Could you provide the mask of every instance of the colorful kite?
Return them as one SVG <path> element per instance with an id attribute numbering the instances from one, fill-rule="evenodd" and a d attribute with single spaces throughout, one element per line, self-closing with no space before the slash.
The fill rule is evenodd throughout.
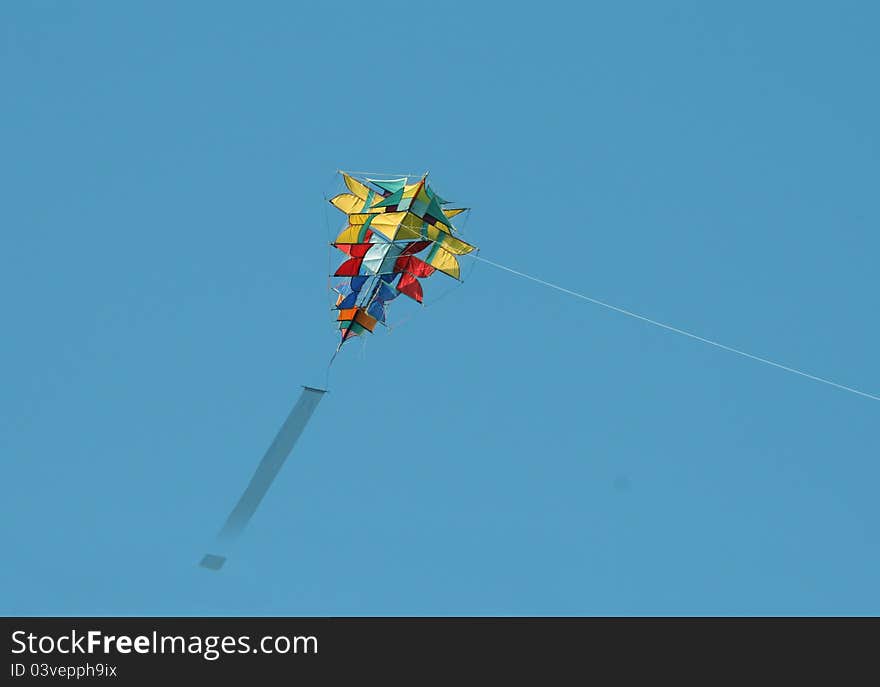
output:
<path id="1" fill-rule="evenodd" d="M 342 177 L 350 193 L 339 194 L 329 201 L 347 216 L 347 224 L 332 245 L 348 256 L 333 275 L 346 280 L 334 289 L 337 295 L 335 305 L 341 338 L 336 350 L 337 354 L 344 342 L 365 332 L 373 332 L 377 323 L 385 324 L 388 303 L 401 294 L 423 303 L 423 291 L 420 280 L 439 272 L 460 281 L 460 268 L 458 257 L 472 252 L 476 248 L 456 237 L 452 218 L 464 212 L 465 208 L 453 208 L 432 189 L 425 174 L 415 183 L 409 184 L 409 177 L 394 179 L 358 178 L 343 172 Z M 299 398 L 257 467 L 250 481 L 218 534 L 218 545 L 226 549 L 233 544 L 255 513 L 327 390 L 305 386 Z M 226 555 L 208 553 L 200 560 L 201 567 L 219 571 L 226 562 Z"/>
<path id="2" fill-rule="evenodd" d="M 422 304 L 423 292 L 420 280 L 439 272 L 460 281 L 460 265 L 457 257 L 473 252 L 476 247 L 456 237 L 452 219 L 467 209 L 445 207 L 450 203 L 440 197 L 427 182 L 427 173 L 411 185 L 408 177 L 393 179 L 359 178 L 341 171 L 348 192 L 333 197 L 329 202 L 347 215 L 347 224 L 332 245 L 347 256 L 333 276 L 347 278 L 335 288 L 337 316 L 341 337 L 337 350 L 352 337 L 374 331 L 377 323 L 385 324 L 388 303 L 402 293 Z"/>

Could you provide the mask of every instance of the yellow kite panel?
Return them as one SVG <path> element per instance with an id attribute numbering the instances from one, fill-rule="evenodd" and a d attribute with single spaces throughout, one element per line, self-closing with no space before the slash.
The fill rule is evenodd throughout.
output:
<path id="1" fill-rule="evenodd" d="M 342 173 L 343 178 L 346 185 L 353 194 L 362 200 L 365 201 L 371 190 L 365 185 L 355 179 L 344 173 Z"/>
<path id="2" fill-rule="evenodd" d="M 460 267 L 456 258 L 451 254 L 439 247 L 427 262 L 436 269 L 456 279 L 460 279 Z"/>
<path id="3" fill-rule="evenodd" d="M 417 239 L 422 237 L 421 228 L 424 221 L 409 212 L 392 212 L 378 215 L 371 221 L 370 228 L 386 237 L 389 241 Z"/>
<path id="4" fill-rule="evenodd" d="M 456 255 L 464 255 L 473 251 L 475 247 L 447 233 L 440 230 L 434 226 L 428 225 L 426 233 L 428 239 L 435 241 L 446 250 Z"/>
<path id="5" fill-rule="evenodd" d="M 360 242 L 360 236 L 363 228 L 361 224 L 354 226 L 350 226 L 343 230 L 338 236 L 335 241 L 335 243 L 340 243 L 347 244 Z"/>
<path id="6" fill-rule="evenodd" d="M 336 196 L 330 200 L 331 204 L 346 214 L 361 212 L 364 208 L 365 200 L 353 194 L 344 193 Z"/>

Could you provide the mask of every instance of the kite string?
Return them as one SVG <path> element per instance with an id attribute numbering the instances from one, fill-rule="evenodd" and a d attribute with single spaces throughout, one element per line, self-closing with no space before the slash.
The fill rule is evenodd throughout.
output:
<path id="1" fill-rule="evenodd" d="M 782 364 L 732 347 L 718 342 L 624 309 L 538 278 L 492 261 L 477 254 L 474 259 L 484 262 L 497 268 L 518 276 L 622 314 L 718 348 L 783 370 L 818 382 L 874 400 L 880 401 L 880 397 Z"/>

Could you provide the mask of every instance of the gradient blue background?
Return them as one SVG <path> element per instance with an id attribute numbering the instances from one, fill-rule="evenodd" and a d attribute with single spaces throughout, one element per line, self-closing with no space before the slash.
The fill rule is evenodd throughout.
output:
<path id="1" fill-rule="evenodd" d="M 320 384 L 336 338 L 329 325 L 324 193 L 333 191 L 335 169 L 430 172 L 442 194 L 475 207 L 465 230 L 489 258 L 725 343 L 876 393 L 880 391 L 878 270 L 878 20 L 877 3 L 576 3 L 502 4 L 9 2 L 0 7 L 0 217 L 2 544 L 0 612 L 7 614 L 880 614 L 879 404 L 700 344 L 478 264 L 461 288 L 439 275 L 425 283 L 430 307 L 399 303 L 396 330 L 346 348 L 332 370 L 330 392 L 222 574 L 196 567 L 303 385 Z"/>

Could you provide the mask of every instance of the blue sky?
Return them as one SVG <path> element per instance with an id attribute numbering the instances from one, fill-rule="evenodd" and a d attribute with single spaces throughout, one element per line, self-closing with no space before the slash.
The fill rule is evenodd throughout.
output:
<path id="1" fill-rule="evenodd" d="M 16 2 L 0 8 L 2 299 L 0 450 L 2 469 L 0 612 L 8 614 L 338 615 L 879 614 L 879 404 L 700 344 L 477 263 L 460 288 L 439 274 L 425 283 L 427 308 L 399 303 L 396 330 L 347 347 L 333 366 L 329 393 L 222 573 L 210 573 L 196 566 L 304 384 L 321 384 L 335 341 L 327 308 L 327 232 L 324 194 L 335 190 L 335 169 L 429 171 L 440 193 L 474 207 L 465 231 L 485 257 L 710 338 L 867 391 L 879 392 L 878 175 L 877 6 L 873 3 L 545 3 L 532 7 L 491 3 L 391 4 Z"/>

